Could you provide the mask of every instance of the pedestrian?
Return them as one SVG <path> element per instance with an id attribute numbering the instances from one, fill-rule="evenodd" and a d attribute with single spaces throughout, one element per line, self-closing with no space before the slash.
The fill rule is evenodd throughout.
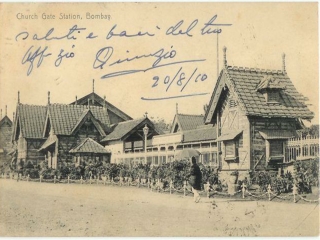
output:
<path id="1" fill-rule="evenodd" d="M 199 191 L 201 190 L 201 186 L 202 174 L 200 169 L 196 162 L 196 158 L 194 157 L 192 157 L 192 165 L 190 169 L 190 175 L 189 182 L 192 187 L 192 191 L 194 194 L 194 200 L 197 204 L 200 200 L 200 196 L 198 192 Z"/>

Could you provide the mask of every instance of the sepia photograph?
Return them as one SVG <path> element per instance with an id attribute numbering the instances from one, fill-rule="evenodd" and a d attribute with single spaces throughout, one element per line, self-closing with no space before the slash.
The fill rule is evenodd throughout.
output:
<path id="1" fill-rule="evenodd" d="M 319 47 L 318 2 L 202 2 L 174 2 L 18 3 L 1 2 L 0 10 L 0 237 L 319 237 Z"/>

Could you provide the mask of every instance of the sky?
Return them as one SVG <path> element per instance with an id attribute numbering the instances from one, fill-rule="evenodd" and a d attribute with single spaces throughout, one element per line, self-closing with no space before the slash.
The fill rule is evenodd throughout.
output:
<path id="1" fill-rule="evenodd" d="M 318 3 L 67 3 L 0 3 L 0 108 L 4 110 L 8 105 L 8 115 L 11 119 L 17 103 L 17 92 L 20 91 L 20 103 L 43 105 L 47 104 L 47 92 L 50 91 L 50 103 L 69 103 L 92 92 L 92 80 L 95 79 L 95 92 L 133 118 L 140 118 L 148 111 L 148 116 L 162 118 L 169 122 L 173 120 L 177 102 L 179 113 L 192 114 L 204 114 L 203 105 L 208 104 L 217 79 L 217 66 L 220 72 L 223 66 L 223 46 L 227 47 L 227 65 L 278 70 L 282 70 L 282 53 L 286 54 L 286 70 L 297 90 L 309 99 L 310 108 L 315 114 L 312 124 L 318 124 L 319 94 L 318 51 Z M 216 28 L 220 31 L 217 44 L 217 34 L 212 32 Z M 219 25 L 205 27 L 209 22 Z M 65 19 L 71 16 L 80 19 Z"/>

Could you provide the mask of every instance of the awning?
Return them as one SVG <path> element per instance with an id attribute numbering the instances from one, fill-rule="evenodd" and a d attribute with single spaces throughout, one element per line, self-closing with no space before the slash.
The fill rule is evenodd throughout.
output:
<path id="1" fill-rule="evenodd" d="M 48 138 L 38 151 L 39 151 L 43 150 L 47 148 L 56 142 L 58 139 L 56 135 L 50 135 Z"/>
<path id="2" fill-rule="evenodd" d="M 298 137 L 297 133 L 295 131 L 285 130 L 262 130 L 264 131 L 259 131 L 260 135 L 265 139 L 267 140 L 274 139 L 287 139 L 294 138 Z"/>
<path id="3" fill-rule="evenodd" d="M 242 130 L 234 130 L 234 131 L 222 134 L 222 135 L 217 138 L 217 141 L 223 141 L 232 140 L 234 139 L 244 131 Z"/>

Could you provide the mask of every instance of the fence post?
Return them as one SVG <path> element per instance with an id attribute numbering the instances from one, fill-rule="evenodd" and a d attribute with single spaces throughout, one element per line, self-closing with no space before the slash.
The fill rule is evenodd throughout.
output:
<path id="1" fill-rule="evenodd" d="M 245 193 L 245 188 L 246 186 L 243 182 L 241 188 L 242 186 L 242 197 L 244 200 L 245 195 L 244 197 Z"/>
<path id="2" fill-rule="evenodd" d="M 27 178 L 27 183 L 29 180 L 30 175 L 28 173 Z"/>
<path id="3" fill-rule="evenodd" d="M 83 177 L 81 175 L 80 182 L 82 185 L 83 183 Z"/>
<path id="4" fill-rule="evenodd" d="M 54 175 L 54 185 L 56 182 L 56 175 Z"/>
<path id="5" fill-rule="evenodd" d="M 69 185 L 69 183 L 70 178 L 68 174 L 68 180 L 67 181 Z"/>
<path id="6" fill-rule="evenodd" d="M 114 181 L 112 176 L 111 180 L 111 184 L 114 185 Z"/>
<path id="7" fill-rule="evenodd" d="M 148 183 L 147 181 L 148 190 L 150 187 L 150 178 L 147 179 Z"/>
<path id="8" fill-rule="evenodd" d="M 209 200 L 210 197 L 209 193 L 210 189 L 210 184 L 208 180 L 207 185 L 207 190 L 206 188 L 207 193 L 207 197 Z"/>
<path id="9" fill-rule="evenodd" d="M 184 190 L 183 188 L 184 192 L 184 196 L 186 196 L 186 181 L 184 181 Z"/>
<path id="10" fill-rule="evenodd" d="M 296 185 L 294 183 L 293 190 L 294 203 L 296 203 L 296 199 L 297 189 Z"/>
<path id="11" fill-rule="evenodd" d="M 170 194 L 172 194 L 172 185 L 173 183 L 171 179 L 170 183 L 169 188 L 170 186 Z"/>
<path id="12" fill-rule="evenodd" d="M 42 181 L 42 175 L 40 175 L 40 184 Z"/>
<path id="13" fill-rule="evenodd" d="M 104 185 L 106 185 L 106 177 L 104 177 Z"/>
<path id="14" fill-rule="evenodd" d="M 268 188 L 268 196 L 270 202 L 271 200 L 271 186 L 269 183 Z"/>
<path id="15" fill-rule="evenodd" d="M 99 178 L 97 174 L 96 183 L 98 185 Z"/>
<path id="16" fill-rule="evenodd" d="M 90 176 L 90 180 L 89 181 L 91 185 L 92 177 L 92 176 Z"/>

